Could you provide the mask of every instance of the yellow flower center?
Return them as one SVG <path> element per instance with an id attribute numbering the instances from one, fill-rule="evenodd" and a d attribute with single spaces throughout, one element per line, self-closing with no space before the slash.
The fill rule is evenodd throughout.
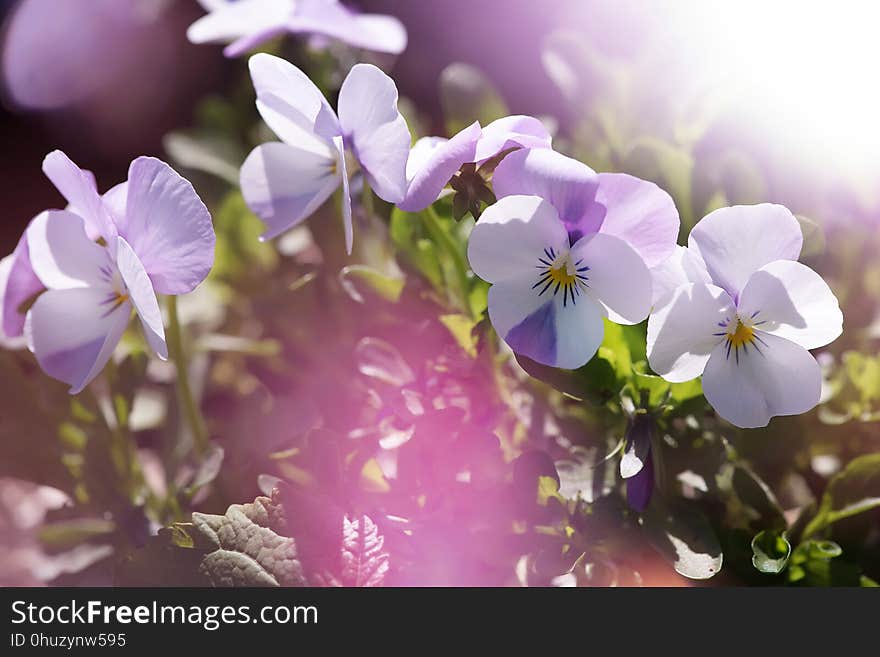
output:
<path id="1" fill-rule="evenodd" d="M 117 292 L 116 296 L 110 311 L 111 312 L 116 309 L 129 300 L 130 296 L 126 293 Z"/>
<path id="2" fill-rule="evenodd" d="M 563 262 L 560 266 L 548 269 L 546 275 L 554 284 L 558 284 L 563 287 L 567 287 L 574 284 L 576 280 L 576 275 L 569 272 L 568 262 Z"/>
<path id="3" fill-rule="evenodd" d="M 552 297 L 561 291 L 563 295 L 563 308 L 570 302 L 576 305 L 576 298 L 589 287 L 589 278 L 588 274 L 590 267 L 582 264 L 582 260 L 572 261 L 570 253 L 566 251 L 559 254 L 553 247 L 547 247 L 538 261 L 539 279 L 532 287 L 541 296 L 549 290 Z"/>
<path id="4" fill-rule="evenodd" d="M 750 344 L 754 339 L 754 332 L 753 328 L 744 324 L 738 320 L 734 331 L 727 334 L 727 340 L 734 349 L 737 349 L 741 346 Z"/>

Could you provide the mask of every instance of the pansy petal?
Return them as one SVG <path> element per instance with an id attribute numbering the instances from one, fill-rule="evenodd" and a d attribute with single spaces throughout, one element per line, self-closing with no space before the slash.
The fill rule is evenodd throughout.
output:
<path id="1" fill-rule="evenodd" d="M 238 0 L 234 2 L 219 4 L 207 14 L 190 25 L 187 31 L 187 39 L 194 44 L 221 42 L 227 42 L 277 26 L 283 26 L 293 13 L 293 2 L 284 0 Z"/>
<path id="2" fill-rule="evenodd" d="M 283 141 L 302 150 L 323 153 L 328 147 L 327 142 L 340 133 L 339 121 L 321 92 L 304 72 L 284 59 L 260 52 L 249 59 L 249 68 L 257 99 L 256 104 L 260 115 L 273 132 Z"/>
<path id="3" fill-rule="evenodd" d="M 15 262 L 16 258 L 14 253 L 0 259 L 0 347 L 7 349 L 19 349 L 25 346 L 26 342 L 21 334 L 8 334 L 5 330 L 6 322 L 5 317 L 7 310 L 6 298 L 8 294 L 8 286 L 9 276 Z M 17 312 L 17 305 L 11 310 L 22 317 L 21 325 L 23 329 L 23 320 L 24 316 Z M 16 329 L 18 321 L 10 324 Z"/>
<path id="4" fill-rule="evenodd" d="M 588 213 L 587 226 L 594 225 L 593 212 L 598 210 L 602 216 L 600 232 L 618 237 L 631 246 L 643 259 L 648 267 L 653 267 L 671 255 L 675 247 L 680 225 L 679 215 L 671 196 L 655 184 L 626 174 L 616 173 L 599 173 L 598 178 L 599 183 L 595 198 L 597 203 Z"/>
<path id="5" fill-rule="evenodd" d="M 228 58 L 236 58 L 246 54 L 256 49 L 262 44 L 286 33 L 288 29 L 286 25 L 280 25 L 274 24 L 267 27 L 236 39 L 223 49 L 224 56 Z"/>
<path id="6" fill-rule="evenodd" d="M 478 122 L 474 122 L 447 141 L 434 138 L 429 143 L 419 139 L 417 145 L 421 144 L 415 156 L 415 163 L 407 166 L 407 176 L 408 184 L 406 196 L 398 205 L 399 209 L 409 212 L 417 212 L 432 204 L 439 196 L 444 187 L 463 164 L 474 160 L 477 142 L 481 135 L 481 129 Z"/>
<path id="7" fill-rule="evenodd" d="M 556 358 L 556 338 L 555 303 L 549 295 L 539 296 L 532 286 L 532 278 L 522 275 L 518 278 L 505 280 L 495 284 L 488 291 L 488 315 L 497 334 L 508 343 L 515 352 L 545 364 L 553 364 Z"/>
<path id="8" fill-rule="evenodd" d="M 102 195 L 102 200 L 115 224 L 124 223 L 126 210 L 128 182 L 122 182 L 111 188 Z"/>
<path id="9" fill-rule="evenodd" d="M 86 235 L 83 219 L 71 212 L 60 210 L 49 210 L 42 213 L 32 220 L 26 231 L 29 256 L 33 271 L 47 288 L 60 289 L 105 284 L 109 277 L 110 258 L 108 250 L 98 245 Z"/>
<path id="10" fill-rule="evenodd" d="M 406 193 L 406 165 L 410 147 L 411 137 L 405 120 L 398 110 L 398 92 L 393 80 L 375 66 L 368 64 L 356 64 L 351 70 L 343 83 L 339 93 L 338 113 L 346 144 L 352 149 L 365 172 L 370 185 L 379 197 L 391 203 L 402 201 Z"/>
<path id="11" fill-rule="evenodd" d="M 797 260 L 801 250 L 803 239 L 799 224 L 793 214 L 784 206 L 772 204 L 725 207 L 714 211 L 703 218 L 692 230 L 689 237 L 688 246 L 700 255 L 714 283 L 725 289 L 736 299 L 752 274 L 765 265 L 777 260 Z"/>
<path id="12" fill-rule="evenodd" d="M 606 315 L 605 308 L 588 295 L 582 293 L 574 300 L 565 301 L 562 293 L 554 294 L 556 331 L 556 356 L 554 362 L 546 362 L 545 364 L 567 369 L 576 369 L 584 365 L 594 356 L 602 342 L 604 335 L 604 319 Z"/>
<path id="13" fill-rule="evenodd" d="M 405 50 L 408 42 L 407 33 L 403 24 L 395 16 L 376 14 L 363 14 L 355 17 L 353 24 L 353 30 L 347 30 L 343 33 L 339 32 L 334 33 L 324 32 L 329 36 L 333 36 L 353 46 L 376 52 L 382 52 L 392 54 L 399 54 Z"/>
<path id="14" fill-rule="evenodd" d="M 644 512 L 649 506 L 654 487 L 654 469 L 652 452 L 648 451 L 644 466 L 638 473 L 630 478 L 626 482 L 626 487 L 627 503 L 630 508 L 639 513 Z"/>
<path id="15" fill-rule="evenodd" d="M 695 378 L 702 373 L 711 354 L 718 344 L 723 344 L 727 325 L 737 310 L 727 292 L 716 286 L 700 283 L 679 286 L 663 306 L 655 309 L 649 318 L 647 332 L 647 355 L 651 369 L 670 382 L 682 382 Z"/>
<path id="16" fill-rule="evenodd" d="M 611 321 L 621 324 L 636 324 L 646 319 L 651 308 L 652 285 L 650 272 L 640 256 L 625 241 L 603 233 L 595 233 L 582 238 L 571 248 L 571 258 L 574 266 L 583 270 L 582 275 L 588 288 L 588 293 L 604 306 Z"/>
<path id="17" fill-rule="evenodd" d="M 579 231 L 575 239 L 597 230 L 599 225 L 586 225 L 583 220 L 593 204 L 598 184 L 598 175 L 585 164 L 549 149 L 524 149 L 511 153 L 500 162 L 493 175 L 493 188 L 497 198 L 515 195 L 535 195 L 547 200 L 555 207 L 560 217 L 569 229 Z"/>
<path id="18" fill-rule="evenodd" d="M 568 235 L 553 206 L 536 196 L 509 196 L 498 201 L 484 211 L 470 236 L 468 244 L 468 258 L 472 269 L 481 278 L 489 282 L 495 282 L 538 273 L 543 259 L 552 261 L 556 255 L 568 246 Z"/>
<path id="19" fill-rule="evenodd" d="M 38 298 L 28 313 L 25 332 L 28 339 L 28 345 L 43 370 L 49 375 L 70 385 L 72 395 L 80 392 L 106 365 L 126 328 L 130 319 L 131 305 L 127 300 L 117 303 L 109 297 L 107 288 L 82 287 L 69 289 L 47 291 Z"/>
<path id="20" fill-rule="evenodd" d="M 837 299 L 825 281 L 812 269 L 796 261 L 780 260 L 764 266 L 750 277 L 740 296 L 739 311 L 741 316 L 749 318 L 753 325 L 761 330 L 792 341 L 806 349 L 818 348 L 835 340 L 842 332 L 843 317 Z"/>
<path id="21" fill-rule="evenodd" d="M 676 245 L 672 254 L 651 269 L 653 292 L 653 304 L 655 308 L 659 308 L 676 288 L 691 283 L 712 283 L 702 261 L 695 252 L 687 248 Z"/>
<path id="22" fill-rule="evenodd" d="M 340 184 L 341 172 L 339 165 L 341 161 L 335 151 L 331 150 L 332 142 L 323 153 L 319 154 L 278 142 L 270 142 L 257 147 L 250 154 L 242 165 L 240 175 L 241 190 L 247 204 L 268 226 L 263 238 L 270 239 L 291 228 L 308 217 L 318 209 Z"/>
<path id="23" fill-rule="evenodd" d="M 406 172 L 406 176 L 408 181 L 412 180 L 418 172 L 427 166 L 435 152 L 439 148 L 449 141 L 446 137 L 426 136 L 418 139 L 411 147 L 407 161 Z"/>
<path id="24" fill-rule="evenodd" d="M 295 15 L 286 23 L 290 32 L 314 34 L 337 39 L 353 47 L 379 52 L 399 54 L 407 47 L 407 33 L 402 23 L 394 17 L 376 14 L 358 14 L 341 3 L 324 0 L 297 0 Z"/>
<path id="25" fill-rule="evenodd" d="M 507 279 L 493 285 L 489 290 L 488 309 L 490 319 L 495 330 L 515 352 L 545 365 L 573 370 L 586 363 L 595 353 L 601 343 L 604 331 L 604 312 L 600 305 L 583 294 L 577 304 L 569 302 L 563 306 L 562 294 L 543 293 L 534 287 L 535 277 L 526 275 L 515 279 Z"/>
<path id="26" fill-rule="evenodd" d="M 168 353 L 165 339 L 163 319 L 152 283 L 144 267 L 130 245 L 122 237 L 118 237 L 117 266 L 127 289 L 128 294 L 140 320 L 148 343 L 161 359 L 167 359 Z"/>
<path id="27" fill-rule="evenodd" d="M 98 194 L 93 174 L 78 167 L 66 154 L 59 150 L 54 150 L 43 159 L 42 169 L 45 174 L 70 204 L 69 210 L 81 216 L 86 226 L 86 234 L 93 240 L 103 236 L 108 241 L 115 236 L 115 228 Z"/>
<path id="28" fill-rule="evenodd" d="M 343 138 L 339 137 L 335 137 L 333 142 L 338 154 L 341 169 L 340 172 L 342 180 L 342 196 L 341 200 L 342 210 L 342 215 L 347 255 L 351 255 L 353 246 L 353 222 L 350 186 L 345 158 Z"/>
<path id="29" fill-rule="evenodd" d="M 531 116 L 519 115 L 513 115 L 497 119 L 482 128 L 482 135 L 477 144 L 474 160 L 480 163 L 510 148 L 520 147 L 525 148 L 550 148 L 552 138 L 541 121 Z"/>
<path id="30" fill-rule="evenodd" d="M 210 12 L 215 11 L 229 5 L 234 2 L 236 2 L 239 0 L 196 0 L 202 7 L 205 11 Z"/>
<path id="31" fill-rule="evenodd" d="M 129 167 L 125 217 L 118 225 L 119 233 L 132 247 L 148 273 L 157 292 L 164 294 L 181 294 L 192 291 L 207 275 L 213 265 L 214 257 L 215 235 L 210 214 L 189 181 L 182 177 L 163 161 L 150 157 L 137 157 Z"/>
<path id="32" fill-rule="evenodd" d="M 22 337 L 25 321 L 25 314 L 19 310 L 27 301 L 43 290 L 44 286 L 33 270 L 30 260 L 26 232 L 20 239 L 13 253 L 5 259 L 9 268 L 6 279 L 0 286 L 2 293 L 2 331 L 9 338 Z"/>
<path id="33" fill-rule="evenodd" d="M 719 344 L 713 351 L 703 374 L 702 384 L 705 397 L 721 417 L 739 427 L 750 428 L 766 426 L 772 416 L 797 415 L 808 411 L 818 404 L 822 385 L 821 368 L 811 354 L 800 346 L 786 339 L 756 331 L 758 340 L 745 350 L 740 347 L 737 358 L 728 350 L 726 343 Z"/>

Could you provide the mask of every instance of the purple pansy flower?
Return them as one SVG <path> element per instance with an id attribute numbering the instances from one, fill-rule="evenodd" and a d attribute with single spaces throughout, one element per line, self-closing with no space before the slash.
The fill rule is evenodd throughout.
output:
<path id="1" fill-rule="evenodd" d="M 5 303 L 0 303 L 0 347 L 7 349 L 21 349 L 27 345 L 21 333 L 10 335 L 6 332 L 5 314 L 6 315 Z M 16 260 L 14 253 L 0 259 L 0 295 L 6 290 L 11 270 Z M 22 314 L 22 328 L 20 329 L 23 333 L 23 321 L 24 317 Z"/>
<path id="2" fill-rule="evenodd" d="M 405 120 L 397 108 L 398 93 L 394 82 L 377 67 L 367 64 L 357 64 L 351 69 L 339 92 L 338 115 L 334 113 L 320 91 L 301 70 L 283 59 L 265 54 L 257 54 L 248 61 L 257 97 L 257 108 L 264 120 L 282 141 L 263 144 L 254 149 L 242 165 L 240 176 L 241 189 L 247 204 L 267 224 L 266 239 L 274 237 L 309 217 L 341 184 L 343 188 L 343 214 L 347 252 L 351 253 L 353 234 L 349 186 L 350 165 L 359 166 L 369 184 L 379 197 L 391 203 L 402 201 L 406 191 L 406 165 L 409 152 L 410 134 Z M 346 150 L 353 155 L 353 160 L 346 161 Z"/>
<path id="3" fill-rule="evenodd" d="M 654 274 L 666 291 L 658 300 L 648 323 L 647 346 L 649 362 L 654 371 L 673 383 L 701 376 L 704 394 L 719 416 L 740 427 L 765 427 L 773 416 L 801 414 L 813 408 L 820 400 L 822 377 L 820 367 L 808 350 L 826 345 L 841 335 L 843 318 L 836 297 L 818 273 L 797 262 L 802 245 L 802 234 L 797 220 L 786 207 L 770 204 L 721 208 L 704 217 L 689 234 L 688 249 L 679 251 Z"/>
<path id="4" fill-rule="evenodd" d="M 317 37 L 336 39 L 354 47 L 379 52 L 398 54 L 406 48 L 407 36 L 404 26 L 394 17 L 375 14 L 360 14 L 348 8 L 336 0 L 198 0 L 209 13 L 192 24 L 187 31 L 188 39 L 193 43 L 231 42 L 223 51 L 227 57 L 239 56 L 275 37 L 287 33 L 313 35 Z"/>
<path id="5" fill-rule="evenodd" d="M 103 369 L 129 323 L 132 309 L 138 314 L 148 343 L 161 359 L 167 357 L 163 323 L 156 294 L 182 294 L 195 288 L 207 275 L 213 263 L 215 238 L 210 215 L 190 184 L 166 164 L 154 158 L 139 157 L 130 165 L 128 180 L 100 197 L 91 174 L 81 170 L 58 150 L 46 156 L 43 169 L 69 201 L 68 210 L 45 210 L 29 224 L 13 258 L 12 270 L 18 266 L 37 297 L 23 321 L 28 346 L 45 372 L 71 386 L 71 394 L 78 393 Z M 22 293 L 10 278 L 4 291 L 4 328 L 12 314 L 18 316 L 20 303 L 13 303 Z"/>
<path id="6" fill-rule="evenodd" d="M 646 319 L 652 303 L 652 284 L 649 269 L 673 254 L 680 221 L 672 199 L 656 185 L 624 174 L 596 174 L 586 165 L 548 149 L 521 149 L 506 156 L 494 171 L 493 186 L 498 202 L 486 210 L 471 235 L 468 253 L 474 273 L 493 284 L 489 294 L 489 317 L 498 333 L 514 351 L 546 365 L 572 369 L 582 366 L 595 354 L 604 336 L 603 317 L 622 324 L 635 324 Z"/>
<path id="7" fill-rule="evenodd" d="M 437 200 L 442 190 L 462 165 L 469 163 L 481 164 L 510 148 L 550 149 L 552 139 L 543 124 L 532 116 L 514 115 L 495 120 L 483 128 L 476 121 L 449 139 L 438 137 L 423 137 L 413 145 L 406 168 L 407 190 L 405 199 L 397 205 L 406 212 L 417 212 L 427 207 Z"/>
<path id="8" fill-rule="evenodd" d="M 552 203 L 537 196 L 516 195 L 503 197 L 484 211 L 469 237 L 468 256 L 473 272 L 491 284 L 488 299 L 488 313 L 495 330 L 515 352 L 545 365 L 574 369 L 584 365 L 596 352 L 604 336 L 604 317 L 621 324 L 635 324 L 646 319 L 651 306 L 651 275 L 641 256 L 620 237 L 600 232 L 591 232 L 572 242 L 569 229 Z"/>
<path id="9" fill-rule="evenodd" d="M 112 243 L 116 230 L 109 213 L 97 191 L 93 173 L 79 169 L 62 151 L 54 151 L 45 157 L 42 168 L 45 174 L 52 182 L 68 203 L 67 209 L 84 221 L 87 235 L 93 240 L 101 238 L 108 244 Z M 2 287 L 3 295 L 3 332 L 11 338 L 23 335 L 25 316 L 19 309 L 46 287 L 32 269 L 26 230 L 12 255 L 7 278 Z"/>
<path id="10" fill-rule="evenodd" d="M 671 197 L 655 184 L 623 173 L 596 173 L 583 163 L 548 149 L 529 149 L 514 152 L 503 159 L 494 172 L 493 186 L 497 199 L 512 195 L 534 195 L 545 199 L 555 207 L 573 243 L 584 236 L 596 233 L 617 237 L 625 242 L 640 255 L 646 265 L 651 268 L 664 261 L 674 252 L 680 224 L 678 213 Z"/>
<path id="11" fill-rule="evenodd" d="M 621 477 L 626 481 L 627 502 L 629 507 L 640 513 L 646 510 L 651 500 L 655 479 L 652 452 L 652 441 L 655 431 L 655 421 L 649 414 L 639 413 L 632 418 L 627 432 L 624 453 L 621 459 L 619 468 Z"/>

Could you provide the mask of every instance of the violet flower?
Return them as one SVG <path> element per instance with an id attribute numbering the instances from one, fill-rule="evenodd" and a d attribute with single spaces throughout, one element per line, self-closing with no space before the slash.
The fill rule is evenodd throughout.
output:
<path id="1" fill-rule="evenodd" d="M 10 274 L 3 296 L 4 332 L 20 323 L 20 300 L 26 291 L 38 295 L 24 317 L 24 335 L 41 368 L 51 376 L 70 385 L 72 394 L 78 393 L 101 372 L 129 324 L 132 310 L 138 315 L 148 344 L 162 360 L 168 356 L 157 294 L 181 294 L 193 290 L 207 275 L 213 263 L 215 237 L 209 213 L 190 184 L 160 159 L 140 156 L 130 164 L 128 180 L 100 197 L 91 174 L 80 169 L 58 150 L 46 156 L 43 169 L 69 202 L 67 210 L 47 210 L 31 221 L 13 257 L 12 272 L 20 275 L 14 280 Z"/>
<path id="2" fill-rule="evenodd" d="M 823 379 L 820 366 L 808 350 L 824 346 L 841 335 L 843 318 L 837 299 L 821 276 L 798 261 L 803 239 L 798 221 L 786 207 L 770 204 L 721 208 L 705 216 L 690 233 L 687 250 L 679 250 L 654 273 L 666 292 L 658 298 L 648 324 L 647 353 L 651 368 L 669 382 L 682 382 L 701 376 L 704 395 L 719 415 L 739 428 L 765 427 L 773 416 L 802 414 L 819 404 Z"/>
<path id="3" fill-rule="evenodd" d="M 282 141 L 263 144 L 254 149 L 242 165 L 240 176 L 241 190 L 247 204 L 268 226 L 263 239 L 272 238 L 293 227 L 314 213 L 339 186 L 343 185 L 342 206 L 347 252 L 352 253 L 353 233 L 349 178 L 355 166 L 360 168 L 370 186 L 381 199 L 393 203 L 401 201 L 406 193 L 405 173 L 411 134 L 397 107 L 398 93 L 394 82 L 376 66 L 358 63 L 351 69 L 339 92 L 338 117 L 320 91 L 302 71 L 285 60 L 266 54 L 256 54 L 248 62 L 257 97 L 257 108 L 265 122 Z M 346 151 L 353 157 L 348 161 Z"/>
<path id="4" fill-rule="evenodd" d="M 672 199 L 656 185 L 624 174 L 597 174 L 583 164 L 546 148 L 516 150 L 501 160 L 494 172 L 493 185 L 498 201 L 484 212 L 471 235 L 467 254 L 475 274 L 493 284 L 489 292 L 488 313 L 495 330 L 515 352 L 543 364 L 568 369 L 580 368 L 594 356 L 604 337 L 604 318 L 620 324 L 636 324 L 646 319 L 652 305 L 652 281 L 649 269 L 673 254 L 680 221 Z"/>
<path id="5" fill-rule="evenodd" d="M 655 477 L 652 453 L 652 439 L 655 433 L 655 420 L 649 414 L 641 413 L 633 416 L 627 431 L 624 453 L 620 463 L 620 475 L 626 482 L 627 502 L 630 508 L 640 513 L 647 509 L 653 492 Z"/>
<path id="6" fill-rule="evenodd" d="M 398 54 L 406 48 L 407 36 L 404 26 L 395 17 L 373 14 L 360 14 L 348 8 L 336 0 L 198 0 L 209 13 L 192 24 L 186 33 L 192 43 L 230 43 L 224 50 L 226 57 L 237 57 L 282 34 L 305 34 L 338 40 L 353 47 L 378 52 Z"/>
<path id="7" fill-rule="evenodd" d="M 398 204 L 399 209 L 409 212 L 417 212 L 427 207 L 437 200 L 446 184 L 464 164 L 474 163 L 479 165 L 509 149 L 525 148 L 538 149 L 550 149 L 552 138 L 542 123 L 533 116 L 514 115 L 498 119 L 483 127 L 476 121 L 449 139 L 438 137 L 424 137 L 418 140 L 411 149 L 406 169 L 407 191 L 405 199 Z"/>
<path id="8" fill-rule="evenodd" d="M 471 234 L 468 246 L 468 259 L 475 274 L 492 284 L 488 296 L 488 315 L 497 333 L 515 352 L 543 364 L 568 369 L 580 368 L 594 356 L 603 339 L 605 317 L 619 324 L 636 324 L 647 318 L 651 305 L 651 276 L 640 255 L 622 239 L 609 234 L 593 233 L 571 241 L 569 232 L 554 206 L 538 196 L 506 196 L 484 211 Z"/>

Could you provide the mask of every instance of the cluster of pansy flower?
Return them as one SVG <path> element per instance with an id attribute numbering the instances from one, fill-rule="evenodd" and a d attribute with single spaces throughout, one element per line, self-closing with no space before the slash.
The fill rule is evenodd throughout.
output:
<path id="1" fill-rule="evenodd" d="M 671 196 L 654 184 L 623 173 L 597 173 L 584 164 L 554 151 L 546 128 L 532 116 L 509 116 L 483 126 L 476 122 L 449 139 L 425 136 L 410 147 L 409 129 L 397 108 L 398 93 L 393 81 L 373 65 L 354 65 L 339 91 L 338 116 L 306 75 L 292 64 L 268 54 L 253 55 L 250 66 L 260 114 L 282 141 L 259 145 L 241 169 L 241 188 L 248 205 L 269 226 L 265 237 L 273 237 L 309 217 L 342 184 L 346 248 L 351 253 L 353 235 L 349 178 L 358 172 L 381 198 L 413 213 L 429 207 L 465 168 L 496 160 L 491 181 L 495 200 L 480 216 L 468 240 L 468 258 L 474 273 L 489 283 L 488 315 L 498 335 L 518 354 L 548 366 L 575 370 L 590 361 L 603 341 L 605 320 L 635 325 L 649 318 L 647 352 L 652 369 L 672 383 L 702 376 L 705 395 L 721 417 L 740 427 L 765 426 L 772 416 L 798 414 L 813 408 L 820 399 L 821 375 L 817 362 L 806 350 L 826 345 L 841 333 L 842 317 L 834 294 L 815 272 L 796 262 L 803 242 L 798 222 L 786 208 L 771 204 L 725 208 L 708 215 L 691 232 L 688 249 L 676 245 L 681 220 Z"/>
<path id="2" fill-rule="evenodd" d="M 215 237 L 210 214 L 190 184 L 165 163 L 152 157 L 139 157 L 130 164 L 128 179 L 100 195 L 93 174 L 77 167 L 64 153 L 55 150 L 44 159 L 43 170 L 69 204 L 63 210 L 46 210 L 31 220 L 13 253 L 0 262 L 0 317 L 6 345 L 26 344 L 45 373 L 68 384 L 72 394 L 80 392 L 103 370 L 128 326 L 133 311 L 138 315 L 147 343 L 161 359 L 167 358 L 164 325 L 157 294 L 178 295 L 192 291 L 207 275 L 213 265 Z"/>
<path id="3" fill-rule="evenodd" d="M 705 396 L 721 417 L 741 427 L 765 426 L 773 416 L 803 413 L 818 404 L 821 386 L 820 367 L 807 350 L 828 344 L 842 332 L 842 316 L 833 293 L 817 274 L 798 262 L 802 239 L 798 222 L 786 208 L 769 204 L 723 208 L 708 215 L 692 230 L 687 248 L 676 246 L 680 220 L 671 197 L 652 183 L 625 174 L 600 173 L 553 150 L 551 136 L 539 120 L 526 116 L 508 116 L 482 127 L 477 121 L 450 138 L 424 137 L 411 146 L 410 130 L 398 109 L 398 92 L 393 80 L 372 64 L 355 64 L 341 86 L 336 113 L 304 72 L 281 58 L 259 53 L 248 61 L 260 115 L 281 140 L 255 147 L 240 169 L 241 190 L 248 205 L 268 225 L 264 238 L 274 237 L 309 217 L 341 186 L 346 248 L 351 253 L 353 241 L 350 183 L 368 185 L 381 199 L 415 213 L 437 201 L 445 185 L 493 160 L 491 203 L 478 219 L 468 242 L 468 259 L 474 272 L 489 283 L 488 315 L 497 333 L 515 353 L 551 367 L 575 369 L 589 362 L 603 341 L 604 320 L 633 325 L 648 319 L 648 360 L 654 371 L 673 383 L 702 376 Z M 46 372 L 81 391 L 105 365 L 135 309 L 150 345 L 161 358 L 166 356 L 163 323 L 156 295 L 190 292 L 207 274 L 213 260 L 214 236 L 209 215 L 190 184 L 160 160 L 139 157 L 131 165 L 128 181 L 100 196 L 93 177 L 56 151 L 45 159 L 44 170 L 69 203 L 66 210 L 47 210 L 31 222 L 13 254 L 0 263 L 2 338 L 7 345 L 24 340 Z M 190 28 L 192 41 L 234 40 L 227 54 L 238 54 L 283 31 L 337 38 L 365 48 L 398 53 L 405 46 L 405 33 L 392 18 L 353 14 L 333 0 L 203 0 L 210 13 Z"/>

